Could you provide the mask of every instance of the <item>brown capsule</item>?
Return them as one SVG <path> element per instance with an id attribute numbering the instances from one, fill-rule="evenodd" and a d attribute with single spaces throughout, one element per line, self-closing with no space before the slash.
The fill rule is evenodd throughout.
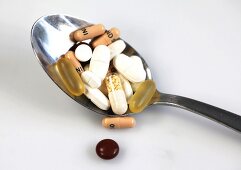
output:
<path id="1" fill-rule="evenodd" d="M 135 119 L 132 117 L 116 117 L 112 118 L 106 117 L 108 118 L 104 118 L 102 121 L 102 126 L 106 128 L 119 128 L 117 129 L 124 128 L 130 128 L 135 127 L 136 123 Z"/>
<path id="2" fill-rule="evenodd" d="M 77 30 L 70 34 L 70 38 L 74 39 L 73 40 L 81 42 L 81 41 L 94 38 L 95 37 L 99 36 L 105 33 L 105 29 L 104 25 L 100 24 L 96 24 L 98 25 L 94 25 L 87 27 L 82 28 Z"/>
<path id="3" fill-rule="evenodd" d="M 65 58 L 69 59 L 70 61 L 73 65 L 78 73 L 81 74 L 84 70 L 80 63 L 75 56 L 74 52 L 73 51 L 69 51 L 65 54 Z"/>
<path id="4" fill-rule="evenodd" d="M 111 28 L 110 30 L 106 31 L 103 35 L 99 37 L 91 43 L 94 48 L 99 45 L 108 45 L 110 44 L 120 37 L 120 33 L 119 29 L 115 28 Z"/>

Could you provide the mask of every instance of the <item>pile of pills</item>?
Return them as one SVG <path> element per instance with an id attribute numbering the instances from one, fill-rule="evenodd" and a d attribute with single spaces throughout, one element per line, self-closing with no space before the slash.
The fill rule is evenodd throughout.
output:
<path id="1" fill-rule="evenodd" d="M 122 115 L 126 113 L 129 107 L 129 111 L 134 113 L 141 112 L 148 104 L 156 91 L 155 83 L 151 80 L 146 80 L 146 75 L 141 58 L 137 56 L 128 56 L 122 52 L 126 49 L 126 43 L 120 39 L 120 31 L 116 28 L 111 28 L 110 30 L 106 30 L 102 24 L 97 24 L 76 30 L 70 34 L 70 39 L 75 42 L 75 46 L 71 49 L 57 61 L 56 65 L 59 77 L 66 89 L 74 96 L 79 96 L 83 94 L 88 98 L 99 108 L 103 110 L 107 110 L 112 109 L 113 112 L 118 115 Z M 104 118 L 102 122 L 103 126 L 109 128 L 120 128 L 135 127 L 135 118 L 119 116 L 121 117 L 109 118 Z M 85 68 L 81 66 L 85 64 Z"/>

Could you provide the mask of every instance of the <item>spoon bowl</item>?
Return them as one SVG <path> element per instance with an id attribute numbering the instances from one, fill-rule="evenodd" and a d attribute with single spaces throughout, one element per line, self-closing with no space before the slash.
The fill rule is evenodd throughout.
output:
<path id="1" fill-rule="evenodd" d="M 97 107 L 84 95 L 78 96 L 74 96 L 67 91 L 64 86 L 55 74 L 53 68 L 51 66 L 56 63 L 58 59 L 70 49 L 75 43 L 71 41 L 69 37 L 70 33 L 78 29 L 88 26 L 93 25 L 85 21 L 70 16 L 62 15 L 47 15 L 49 16 L 44 16 L 38 19 L 34 24 L 32 28 L 31 35 L 31 41 L 34 52 L 40 63 L 42 67 L 49 76 L 55 83 L 62 90 L 73 99 L 80 104 L 87 108 L 92 110 L 97 113 L 108 116 L 118 116 L 113 113 L 111 109 L 107 110 L 109 111 L 102 110 Z M 145 70 L 147 74 L 147 79 L 151 79 L 151 73 L 149 68 L 147 64 L 143 58 L 139 55 L 137 51 L 133 48 L 126 42 L 126 49 L 122 52 L 128 56 L 135 55 L 139 56 L 142 60 Z M 129 113 L 121 115 L 125 116 Z"/>
<path id="2" fill-rule="evenodd" d="M 97 113 L 107 116 L 118 116 L 113 113 L 111 109 L 106 111 L 102 110 L 97 107 L 87 98 L 83 95 L 77 97 L 72 95 L 66 90 L 64 86 L 54 73 L 52 65 L 56 63 L 58 59 L 70 49 L 74 44 L 69 37 L 70 33 L 77 29 L 92 25 L 91 23 L 82 20 L 77 18 L 65 15 L 48 15 L 40 18 L 34 23 L 31 32 L 31 41 L 33 50 L 40 63 L 42 67 L 49 76 L 61 90 L 62 90 L 74 100 L 85 107 Z M 205 103 L 199 101 L 184 97 L 164 93 L 156 92 L 148 106 L 157 105 L 165 105 L 177 107 L 193 112 L 208 118 L 237 131 L 241 132 L 241 116 Z M 142 60 L 147 75 L 146 79 L 152 79 L 151 72 L 147 64 L 140 54 L 126 42 L 126 49 L 122 52 L 128 56 L 135 55 L 139 56 Z M 127 112 L 124 116 L 131 114 Z"/>

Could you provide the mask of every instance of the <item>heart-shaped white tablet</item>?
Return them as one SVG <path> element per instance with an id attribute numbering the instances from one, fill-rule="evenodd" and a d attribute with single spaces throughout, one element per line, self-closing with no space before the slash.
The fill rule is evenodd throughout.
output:
<path id="1" fill-rule="evenodd" d="M 113 58 L 113 64 L 118 71 L 120 73 L 126 78 L 130 81 L 133 82 L 139 82 L 144 81 L 146 77 L 146 73 L 144 69 L 143 64 L 141 60 L 138 56 L 133 56 L 129 57 L 124 54 L 120 54 Z"/>

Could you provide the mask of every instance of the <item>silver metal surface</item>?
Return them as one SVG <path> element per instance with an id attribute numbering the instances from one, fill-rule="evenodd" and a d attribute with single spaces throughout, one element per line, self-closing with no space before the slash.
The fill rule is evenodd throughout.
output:
<path id="1" fill-rule="evenodd" d="M 103 115 L 112 116 L 116 116 L 111 109 L 107 111 L 102 110 L 97 107 L 87 98 L 83 95 L 77 97 L 72 95 L 68 93 L 56 78 L 51 72 L 48 68 L 53 64 L 75 44 L 70 40 L 69 35 L 71 32 L 77 29 L 91 25 L 91 23 L 69 16 L 63 15 L 50 15 L 48 16 L 44 16 L 38 19 L 34 24 L 31 31 L 31 41 L 33 50 L 41 65 L 45 71 L 49 76 L 56 84 L 61 89 L 68 95 L 77 102 L 85 107 L 89 108 L 95 112 Z M 127 55 L 139 55 L 135 49 L 131 47 L 127 42 L 127 46 L 123 53 Z M 151 80 L 151 73 L 145 61 L 142 59 L 145 68 L 147 72 L 147 78 Z"/>
<path id="2" fill-rule="evenodd" d="M 75 44 L 69 39 L 69 34 L 73 31 L 79 28 L 85 27 L 92 24 L 87 22 L 70 16 L 62 15 L 50 15 L 48 16 L 44 16 L 37 20 L 34 24 L 32 28 L 31 35 L 31 39 L 32 47 L 39 61 L 43 68 L 52 80 L 68 95 L 77 102 L 82 105 L 92 110 L 97 113 L 108 116 L 116 116 L 111 110 L 106 111 L 102 110 L 97 107 L 88 99 L 84 95 L 77 97 L 73 96 L 67 92 L 61 84 L 56 78 L 49 68 L 64 54 Z M 184 97 L 173 95 L 161 93 L 157 92 L 149 106 L 156 105 L 165 105 L 177 107 L 188 110 L 192 112 L 197 113 L 201 115 L 240 132 L 241 132 L 241 116 L 235 114 L 213 106 L 191 99 Z M 147 64 L 143 58 L 138 54 L 138 52 L 127 43 L 126 49 L 122 52 L 129 56 L 134 55 L 140 56 L 143 62 L 145 70 L 147 74 L 146 79 L 152 79 L 151 72 Z M 131 113 L 127 113 L 123 116 L 130 114 Z"/>

